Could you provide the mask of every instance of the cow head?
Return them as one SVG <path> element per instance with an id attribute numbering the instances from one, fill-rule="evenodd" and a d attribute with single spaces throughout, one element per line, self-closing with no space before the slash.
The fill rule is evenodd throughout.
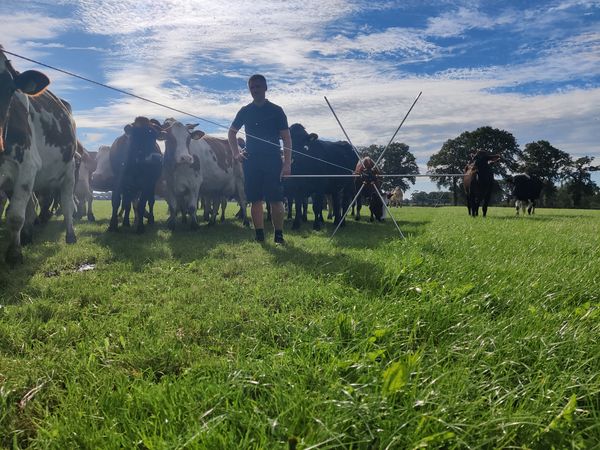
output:
<path id="1" fill-rule="evenodd" d="M 141 116 L 135 118 L 133 123 L 125 126 L 124 131 L 128 138 L 128 158 L 129 162 L 135 161 L 137 162 L 146 161 L 150 162 L 155 160 L 160 162 L 162 158 L 155 158 L 155 154 L 160 156 L 160 150 L 156 141 L 166 138 L 166 134 L 158 121 Z"/>
<path id="2" fill-rule="evenodd" d="M 308 133 L 305 129 L 303 125 L 297 123 L 290 126 L 290 133 L 292 141 L 292 146 L 294 151 L 300 152 L 304 152 L 309 150 L 310 144 L 318 139 L 318 135 L 314 133 Z"/>
<path id="3" fill-rule="evenodd" d="M 194 164 L 194 159 L 190 152 L 189 148 L 191 140 L 197 140 L 202 138 L 206 134 L 202 131 L 194 129 L 198 124 L 191 124 L 185 125 L 173 119 L 167 119 L 163 125 L 163 129 L 167 129 L 165 144 L 165 160 L 172 164 Z"/>
<path id="4" fill-rule="evenodd" d="M 46 88 L 50 82 L 47 76 L 40 72 L 31 70 L 19 74 L 12 66 L 10 62 L 2 51 L 2 47 L 0 45 L 0 152 L 4 152 L 4 142 L 6 138 L 8 117 L 10 107 L 13 96 L 16 92 L 31 96 L 41 94 Z"/>

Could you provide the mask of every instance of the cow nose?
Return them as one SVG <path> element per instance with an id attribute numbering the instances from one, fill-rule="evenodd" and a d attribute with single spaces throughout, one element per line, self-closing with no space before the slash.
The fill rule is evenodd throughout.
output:
<path id="1" fill-rule="evenodd" d="M 191 164 L 193 163 L 193 159 L 191 155 L 180 155 L 177 162 L 183 164 Z"/>

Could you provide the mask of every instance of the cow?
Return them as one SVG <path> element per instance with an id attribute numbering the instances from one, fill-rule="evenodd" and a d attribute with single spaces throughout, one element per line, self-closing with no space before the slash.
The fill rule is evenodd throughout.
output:
<path id="1" fill-rule="evenodd" d="M 519 210 L 521 210 L 524 216 L 526 208 L 529 215 L 534 215 L 536 203 L 540 196 L 543 188 L 543 182 L 538 178 L 525 174 L 518 174 L 506 179 L 508 185 L 511 186 L 511 194 L 515 199 L 516 216 L 519 216 Z"/>
<path id="2" fill-rule="evenodd" d="M 97 166 L 96 158 L 85 149 L 78 140 L 76 156 L 79 159 L 77 180 L 75 185 L 74 194 L 77 207 L 77 211 L 75 215 L 75 219 L 80 219 L 86 214 L 88 221 L 93 222 L 96 220 L 92 210 L 93 194 L 90 184 L 91 175 L 96 170 Z"/>
<path id="3" fill-rule="evenodd" d="M 290 190 L 293 194 L 296 204 L 296 213 L 292 229 L 299 229 L 302 215 L 300 206 L 304 197 L 311 196 L 313 201 L 313 210 L 315 219 L 313 223 L 313 229 L 320 230 L 322 222 L 323 198 L 324 194 L 331 194 L 334 213 L 334 224 L 338 225 L 342 221 L 343 215 L 350 203 L 354 192 L 354 184 L 351 176 L 358 161 L 358 157 L 348 142 L 330 142 L 318 139 L 318 135 L 314 133 L 308 133 L 302 124 L 296 123 L 289 127 L 292 139 L 293 160 L 291 170 L 292 175 L 318 175 L 322 177 L 301 177 L 288 180 Z M 327 175 L 350 175 L 347 177 L 327 177 Z"/>
<path id="4" fill-rule="evenodd" d="M 216 205 L 220 204 L 223 198 L 236 197 L 240 205 L 242 218 L 244 225 L 249 225 L 246 209 L 247 203 L 244 188 L 243 169 L 241 163 L 233 160 L 227 140 L 206 135 L 202 130 L 194 130 L 197 124 L 185 125 L 174 119 L 166 119 L 162 128 L 166 131 L 164 174 L 167 185 L 167 193 L 166 197 L 169 208 L 169 217 L 167 224 L 172 231 L 175 227 L 177 215 L 181 213 L 183 217 L 190 216 L 192 229 L 198 229 L 198 224 L 196 214 L 199 198 L 204 197 L 211 205 L 211 215 L 209 223 L 216 223 Z"/>
<path id="5" fill-rule="evenodd" d="M 467 207 L 470 216 L 474 217 L 478 215 L 480 204 L 482 207 L 482 216 L 486 217 L 489 201 L 491 196 L 494 178 L 490 165 L 496 162 L 500 159 L 500 155 L 493 155 L 484 150 L 479 150 L 472 155 L 472 160 L 465 168 L 465 173 L 463 179 L 463 184 L 467 199 Z"/>
<path id="6" fill-rule="evenodd" d="M 389 203 L 391 207 L 402 207 L 403 199 L 403 192 L 400 186 L 396 186 L 392 191 L 392 192 L 388 194 Z"/>
<path id="7" fill-rule="evenodd" d="M 356 198 L 356 207 L 355 220 L 360 220 L 360 214 L 363 200 L 367 201 L 371 214 L 370 221 L 383 221 L 384 205 L 382 199 L 378 193 L 381 192 L 381 173 L 371 158 L 367 156 L 359 160 L 355 168 L 354 174 L 359 176 L 355 180 L 355 188 L 357 193 L 362 188 L 361 194 Z"/>
<path id="8" fill-rule="evenodd" d="M 9 245 L 5 255 L 6 262 L 12 265 L 23 261 L 21 245 L 31 242 L 35 217 L 34 191 L 50 197 L 54 191 L 59 191 L 63 209 L 67 244 L 76 243 L 76 237 L 73 226 L 75 167 L 74 158 L 76 147 L 76 126 L 68 106 L 46 88 L 50 82 L 49 78 L 41 72 L 31 70 L 22 73 L 16 72 L 0 46 L 0 189 L 6 191 L 10 198 L 10 207 L 7 214 L 7 227 L 9 234 Z"/>
<path id="9" fill-rule="evenodd" d="M 126 207 L 137 198 L 136 213 L 136 233 L 144 233 L 143 221 L 146 203 L 153 205 L 156 186 L 161 175 L 162 169 L 162 154 L 156 140 L 164 138 L 160 125 L 155 121 L 142 116 L 137 116 L 133 123 L 124 127 L 125 134 L 118 137 L 114 142 L 109 153 L 111 166 L 116 181 L 113 186 L 111 199 L 112 207 L 112 214 L 108 230 L 114 232 L 118 230 L 118 213 L 121 202 Z M 152 211 L 148 219 L 149 224 L 155 223 Z"/>

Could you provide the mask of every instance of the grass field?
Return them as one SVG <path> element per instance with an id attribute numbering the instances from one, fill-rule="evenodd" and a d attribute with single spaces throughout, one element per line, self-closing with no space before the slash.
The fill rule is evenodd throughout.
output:
<path id="1" fill-rule="evenodd" d="M 165 228 L 166 205 L 157 203 L 158 223 L 141 237 L 128 230 L 108 235 L 109 203 L 95 202 L 97 222 L 77 224 L 78 244 L 66 246 L 61 222 L 55 219 L 36 234 L 34 245 L 24 250 L 25 264 L 11 271 L 0 262 L 0 445 L 6 448 L 109 449 L 357 448 L 362 449 L 463 448 L 600 448 L 600 211 L 538 210 L 536 217 L 515 218 L 512 208 L 490 208 L 488 219 L 468 218 L 466 208 L 398 208 L 394 212 L 407 239 L 401 240 L 392 224 L 350 223 L 330 242 L 331 224 L 323 231 L 286 232 L 287 246 L 275 247 L 270 229 L 264 246 L 252 242 L 253 233 L 234 220 L 192 232 L 182 226 L 173 234 Z M 6 249 L 6 229 L 0 225 L 1 253 Z"/>

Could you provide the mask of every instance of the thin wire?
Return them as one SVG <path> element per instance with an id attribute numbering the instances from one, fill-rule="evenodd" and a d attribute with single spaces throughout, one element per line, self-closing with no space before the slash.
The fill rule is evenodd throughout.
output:
<path id="1" fill-rule="evenodd" d="M 39 65 L 65 74 L 102 87 L 130 96 L 149 103 L 198 119 L 224 129 L 230 129 L 230 127 L 219 123 L 164 104 L 138 95 L 91 79 L 60 68 L 55 67 L 3 49 L 4 53 L 8 54 Z M 309 158 L 352 172 L 353 170 L 307 154 L 296 150 L 290 149 L 292 152 L 297 153 Z M 272 142 L 244 132 L 241 132 L 244 136 L 249 137 L 280 148 L 280 146 Z"/>

